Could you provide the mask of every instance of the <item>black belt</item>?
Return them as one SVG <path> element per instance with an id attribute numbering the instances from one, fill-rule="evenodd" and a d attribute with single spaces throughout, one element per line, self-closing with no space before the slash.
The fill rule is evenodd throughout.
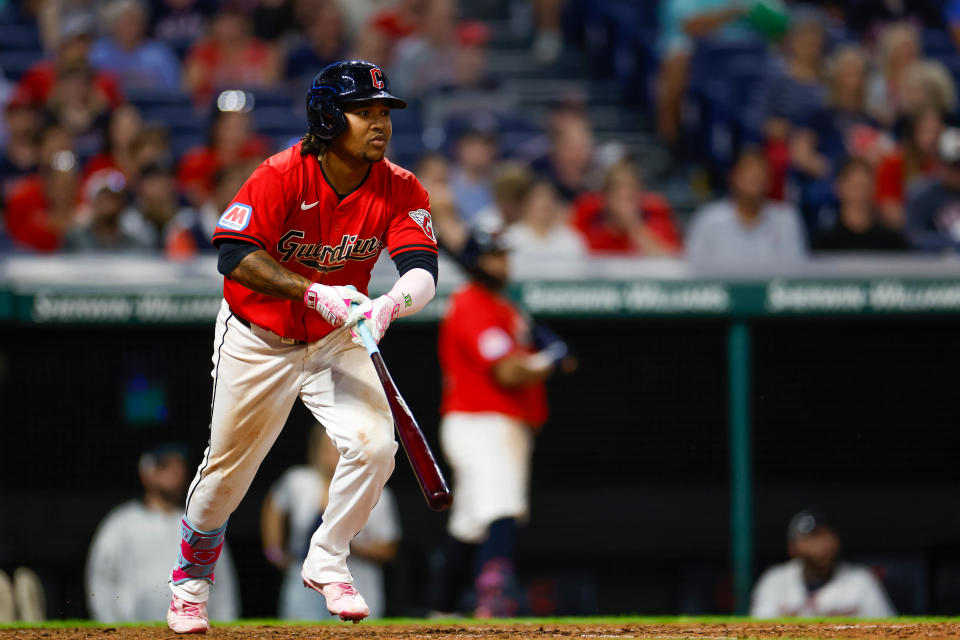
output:
<path id="1" fill-rule="evenodd" d="M 280 340 L 282 344 L 293 345 L 302 345 L 307 343 L 301 340 L 291 338 L 287 338 L 280 336 Z M 235 312 L 231 311 L 231 312 L 236 320 L 249 329 L 252 330 L 252 323 Z"/>

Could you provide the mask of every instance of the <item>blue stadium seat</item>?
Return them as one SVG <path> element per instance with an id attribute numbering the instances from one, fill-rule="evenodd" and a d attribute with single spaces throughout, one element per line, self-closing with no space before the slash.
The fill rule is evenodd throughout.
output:
<path id="1" fill-rule="evenodd" d="M 207 144 L 207 136 L 200 134 L 179 134 L 171 137 L 170 146 L 174 156 L 178 158 L 182 157 L 185 152 L 194 147 Z"/>
<path id="2" fill-rule="evenodd" d="M 8 51 L 0 52 L 0 68 L 7 79 L 13 82 L 18 81 L 25 71 L 29 68 L 42 57 L 34 51 L 23 50 Z"/>
<path id="3" fill-rule="evenodd" d="M 254 109 L 258 109 L 266 107 L 284 107 L 291 108 L 293 103 L 290 95 L 286 92 L 281 90 L 261 89 L 247 90 L 254 95 Z"/>
<path id="4" fill-rule="evenodd" d="M 410 106 L 405 109 L 396 109 L 391 111 L 391 117 L 394 134 L 405 133 L 420 135 L 422 132 L 422 123 L 420 111 L 416 107 Z"/>
<path id="5" fill-rule="evenodd" d="M 18 50 L 33 51 L 37 57 L 42 57 L 42 45 L 35 25 L 31 24 L 6 24 L 0 23 L 0 47 L 3 51 Z"/>
<path id="6" fill-rule="evenodd" d="M 923 51 L 925 56 L 940 59 L 945 57 L 954 56 L 958 53 L 957 48 L 950 34 L 945 31 L 937 29 L 925 29 L 922 34 L 922 41 Z"/>
<path id="7" fill-rule="evenodd" d="M 396 134 L 392 136 L 390 143 L 390 157 L 409 156 L 418 156 L 424 152 L 424 148 L 421 136 L 409 134 Z"/>
<path id="8" fill-rule="evenodd" d="M 142 110 L 146 107 L 165 105 L 177 105 L 192 106 L 192 102 L 190 96 L 177 91 L 172 91 L 165 89 L 145 89 L 130 88 L 125 90 L 127 100 Z"/>
<path id="9" fill-rule="evenodd" d="M 289 130 L 293 125 L 297 125 L 297 129 L 302 129 L 306 124 L 301 125 L 300 120 L 289 106 L 262 106 L 258 103 L 254 108 L 252 112 L 253 117 L 257 130 L 264 132 L 280 130 L 282 131 Z"/>
<path id="10" fill-rule="evenodd" d="M 197 115 L 191 105 L 165 104 L 157 105 L 141 105 L 140 108 L 143 119 L 147 122 L 161 122 L 175 135 L 179 133 L 193 133 L 202 132 L 207 128 L 209 121 L 205 115 Z"/>

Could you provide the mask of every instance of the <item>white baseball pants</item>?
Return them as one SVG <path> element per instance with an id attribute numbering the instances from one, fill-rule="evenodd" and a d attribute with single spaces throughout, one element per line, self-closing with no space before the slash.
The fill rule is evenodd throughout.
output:
<path id="1" fill-rule="evenodd" d="M 453 471 L 453 500 L 448 521 L 448 533 L 456 539 L 469 544 L 481 543 L 486 539 L 490 524 L 499 519 L 509 517 L 525 520 L 528 515 L 529 483 L 534 434 L 530 428 L 519 420 L 503 414 L 489 412 L 483 413 L 452 412 L 444 416 L 440 426 L 440 441 L 443 452 Z"/>
<path id="2" fill-rule="evenodd" d="M 393 435 L 393 419 L 381 385 L 367 352 L 352 342 L 348 329 L 337 329 L 319 341 L 298 345 L 283 344 L 278 335 L 252 324 L 249 328 L 234 316 L 224 300 L 216 324 L 212 373 L 214 380 L 210 442 L 187 496 L 186 517 L 198 530 L 211 531 L 223 526 L 245 495 L 261 463 L 281 431 L 298 396 L 322 425 L 341 455 L 329 488 L 329 501 L 321 525 L 313 536 L 302 572 L 317 583 L 353 582 L 346 563 L 351 539 L 363 528 L 393 469 L 397 445 Z M 171 586 L 175 594 L 191 602 L 206 602 L 210 583 L 199 579 Z"/>

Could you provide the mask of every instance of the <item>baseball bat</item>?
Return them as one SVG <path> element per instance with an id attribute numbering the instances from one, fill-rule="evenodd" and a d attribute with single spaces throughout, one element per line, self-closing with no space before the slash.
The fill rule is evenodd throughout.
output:
<path id="1" fill-rule="evenodd" d="M 399 437 L 426 501 L 430 508 L 435 511 L 443 511 L 450 507 L 452 496 L 445 479 L 421 430 L 407 404 L 400 393 L 387 368 L 378 347 L 364 321 L 360 320 L 356 326 L 356 330 L 370 356 L 387 398 Z"/>

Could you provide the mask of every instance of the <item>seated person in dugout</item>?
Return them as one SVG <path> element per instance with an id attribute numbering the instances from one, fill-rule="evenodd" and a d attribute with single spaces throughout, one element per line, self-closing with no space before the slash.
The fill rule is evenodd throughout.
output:
<path id="1" fill-rule="evenodd" d="M 824 513 L 817 509 L 807 509 L 795 514 L 788 527 L 788 551 L 791 558 L 788 562 L 771 567 L 762 575 L 753 591 L 750 615 L 759 618 L 806 617 L 856 617 L 873 618 L 894 616 L 896 613 L 877 577 L 867 567 L 838 561 L 840 546 L 839 536 Z"/>

